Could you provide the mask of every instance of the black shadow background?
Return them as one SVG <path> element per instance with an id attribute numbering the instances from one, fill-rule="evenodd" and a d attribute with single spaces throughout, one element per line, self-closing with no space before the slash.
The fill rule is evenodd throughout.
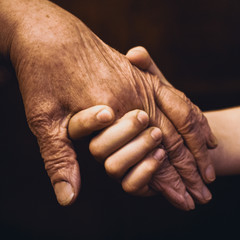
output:
<path id="1" fill-rule="evenodd" d="M 35 137 L 31 134 L 26 122 L 21 98 L 16 80 L 0 87 L 1 131 L 0 149 L 1 155 L 0 180 L 0 239 L 69 239 L 200 239 L 208 239 L 218 237 L 227 237 L 232 240 L 239 230 L 240 201 L 239 176 L 219 177 L 210 187 L 213 194 L 213 199 L 208 205 L 198 206 L 193 212 L 183 212 L 174 208 L 160 196 L 152 198 L 137 198 L 126 195 L 117 183 L 107 177 L 102 167 L 95 162 L 88 153 L 83 153 L 82 148 L 87 148 L 87 144 L 83 142 L 76 143 L 81 168 L 83 183 L 81 194 L 77 201 L 73 206 L 65 208 L 58 206 L 48 178 L 44 168 Z M 146 47 L 166 77 L 174 86 L 187 94 L 193 102 L 205 111 L 239 105 L 240 79 L 239 64 L 240 40 L 239 28 L 240 24 L 240 1 L 236 0 L 147 0 L 123 0 L 119 1 L 103 0 L 84 0 L 80 1 L 68 0 L 55 0 L 55 2 L 81 19 L 105 42 L 123 53 L 133 46 L 142 45 Z"/>

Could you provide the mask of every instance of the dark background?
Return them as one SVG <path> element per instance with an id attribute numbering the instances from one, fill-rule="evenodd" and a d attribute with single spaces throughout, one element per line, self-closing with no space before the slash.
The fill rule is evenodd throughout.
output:
<path id="1" fill-rule="evenodd" d="M 103 168 L 94 161 L 88 153 L 83 153 L 80 146 L 87 148 L 87 143 L 81 142 L 75 143 L 80 160 L 83 184 L 80 196 L 74 205 L 66 208 L 58 206 L 41 158 L 36 140 L 29 130 L 26 122 L 21 98 L 16 80 L 12 80 L 0 88 L 1 130 L 0 148 L 1 156 L 0 179 L 0 239 L 63 239 L 170 239 L 174 238 L 183 239 L 212 239 L 218 237 L 227 237 L 232 240 L 239 231 L 240 199 L 240 176 L 218 177 L 216 181 L 209 186 L 213 194 L 213 200 L 208 204 L 203 206 L 197 205 L 196 210 L 189 212 L 183 212 L 174 208 L 160 196 L 152 198 L 135 198 L 123 193 L 119 185 L 105 175 Z M 240 1 L 235 0 L 160 0 L 156 1 L 128 0 L 115 1 L 107 0 L 85 0 L 81 1 L 65 0 L 55 0 L 55 2 L 81 19 L 105 42 L 123 53 L 133 46 L 142 45 L 147 48 L 159 67 L 170 82 L 177 88 L 183 91 L 203 110 L 217 109 L 239 105 L 240 79 L 239 64 L 240 36 L 239 32 L 240 20 Z"/>

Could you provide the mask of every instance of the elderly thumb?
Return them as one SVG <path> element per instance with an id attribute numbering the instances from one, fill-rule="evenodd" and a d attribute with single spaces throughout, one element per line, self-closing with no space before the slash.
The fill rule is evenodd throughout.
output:
<path id="1" fill-rule="evenodd" d="M 57 200 L 59 204 L 64 206 L 69 205 L 75 201 L 79 193 L 80 189 L 81 182 L 79 166 L 76 157 L 76 155 L 71 142 L 68 138 L 67 130 L 67 126 L 69 119 L 65 118 L 67 119 L 60 121 L 54 121 L 50 119 L 36 119 L 29 124 L 32 131 L 37 138 L 40 149 L 41 155 L 44 160 L 45 168 L 51 181 Z"/>

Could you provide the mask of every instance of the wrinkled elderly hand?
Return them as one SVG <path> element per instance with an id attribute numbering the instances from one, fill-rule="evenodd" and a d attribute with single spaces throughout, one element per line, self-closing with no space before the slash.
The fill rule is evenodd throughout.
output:
<path id="1" fill-rule="evenodd" d="M 209 183 L 215 180 L 215 173 L 213 169 L 213 164 L 209 158 L 209 154 L 207 148 L 211 149 L 216 148 L 217 144 L 217 140 L 215 136 L 208 129 L 208 125 L 206 119 L 200 111 L 198 107 L 192 104 L 188 98 L 182 93 L 173 88 L 171 84 L 167 81 L 150 56 L 146 49 L 142 47 L 137 47 L 130 49 L 126 56 L 130 61 L 133 64 L 141 69 L 159 77 L 162 83 L 171 88 L 175 92 L 181 96 L 183 100 L 189 103 L 191 106 L 192 111 L 198 112 L 200 118 L 192 119 L 192 121 L 201 120 L 194 123 L 195 127 L 194 131 L 184 131 L 184 129 L 177 129 L 182 135 L 187 145 L 194 156 L 202 173 L 202 177 Z M 161 189 L 162 184 L 167 184 L 174 181 L 171 175 L 165 168 L 168 165 L 167 161 L 165 159 L 165 167 L 163 166 L 156 171 L 152 179 L 149 184 L 154 189 Z M 205 187 L 202 194 L 205 195 L 205 200 L 209 199 L 210 201 L 211 196 Z M 198 140 L 198 136 L 201 136 L 201 130 L 204 133 L 209 133 L 206 138 L 206 143 L 205 145 L 204 140 L 200 137 Z M 177 202 L 170 198 L 169 200 L 178 207 L 183 208 L 183 203 Z M 178 126 L 178 121 L 182 121 L 177 117 L 181 117 L 177 115 L 172 117 L 175 119 L 171 121 Z M 186 115 L 182 114 L 182 117 L 187 117 L 191 118 L 191 115 Z M 204 166 L 204 164 L 208 165 L 207 169 Z M 194 207 L 190 203 L 189 207 Z M 205 163 L 200 162 L 202 161 L 206 161 Z M 203 170 L 203 169 L 205 169 L 205 175 Z M 195 134 L 191 134 L 195 131 Z M 191 201 L 188 202 L 191 203 Z"/>
<path id="2" fill-rule="evenodd" d="M 163 133 L 163 143 L 172 163 L 166 162 L 166 168 L 172 182 L 171 186 L 163 184 L 154 185 L 172 199 L 180 198 L 183 202 L 187 195 L 185 185 L 192 196 L 201 202 L 206 202 L 209 198 L 210 194 L 198 173 L 197 166 L 204 180 L 208 182 L 214 179 L 214 172 L 210 171 L 210 178 L 206 173 L 207 167 L 211 165 L 206 153 L 206 145 L 211 141 L 212 135 L 205 118 L 199 110 L 180 92 L 160 81 L 158 77 L 146 72 L 141 71 L 131 65 L 127 58 L 105 44 L 98 38 L 78 19 L 69 13 L 50 2 L 42 0 L 33 1 L 21 0 L 1 0 L 0 5 L 1 29 L 4 29 L 1 37 L 0 49 L 2 53 L 9 55 L 17 76 L 24 104 L 27 120 L 32 132 L 36 135 L 45 166 L 60 204 L 65 205 L 72 203 L 77 197 L 80 187 L 80 175 L 79 168 L 73 148 L 67 134 L 67 127 L 70 117 L 78 111 L 101 103 L 110 106 L 113 110 L 117 119 L 133 109 L 143 109 L 150 117 L 150 125 L 159 127 Z M 105 159 L 105 155 L 93 144 L 90 151 L 99 159 Z M 108 169 L 113 176 L 115 170 L 110 164 Z M 197 165 L 192 154 L 186 147 L 185 142 L 197 160 Z M 200 147 L 191 149 L 191 143 Z"/>
<path id="3" fill-rule="evenodd" d="M 150 127 L 146 129 L 148 121 L 147 115 L 137 109 L 126 114 L 120 119 L 110 126 L 106 128 L 90 142 L 90 149 L 94 146 L 106 156 L 104 163 L 107 172 L 111 175 L 112 171 L 109 169 L 109 165 L 116 170 L 114 172 L 114 177 L 120 181 L 124 190 L 134 195 L 147 196 L 155 194 L 162 190 L 161 185 L 169 186 L 169 190 L 174 183 L 177 184 L 169 171 L 168 160 L 162 148 L 157 147 L 161 140 L 161 132 L 158 132 L 160 138 L 157 141 L 152 138 L 152 132 L 154 128 Z M 72 117 L 69 123 L 69 136 L 74 139 L 78 139 L 100 129 L 96 111 L 104 106 L 97 106 L 79 112 Z M 171 86 L 166 80 L 154 63 L 146 50 L 142 47 L 137 47 L 130 50 L 127 55 L 131 63 L 158 76 L 164 84 Z M 186 210 L 194 209 L 194 202 L 188 197 L 186 197 L 188 201 L 184 201 L 175 194 L 175 198 L 169 198 L 169 195 L 165 193 L 166 197 L 177 207 Z M 190 142 L 190 146 L 194 151 L 198 151 L 198 146 Z M 213 147 L 215 144 L 209 141 L 209 148 Z M 215 141 L 214 136 L 212 140 Z"/>

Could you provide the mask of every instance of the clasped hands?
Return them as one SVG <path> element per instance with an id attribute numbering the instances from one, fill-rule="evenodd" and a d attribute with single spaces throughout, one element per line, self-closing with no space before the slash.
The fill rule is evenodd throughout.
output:
<path id="1" fill-rule="evenodd" d="M 189 195 L 187 185 L 184 186 L 186 180 L 181 180 L 178 170 L 172 162 L 163 143 L 163 133 L 159 128 L 150 126 L 150 120 L 148 116 L 144 111 L 138 110 L 134 110 L 127 113 L 115 122 L 113 110 L 107 106 L 100 105 L 83 110 L 76 114 L 70 119 L 68 127 L 69 135 L 71 138 L 76 140 L 99 130 L 104 129 L 103 131 L 92 139 L 89 146 L 90 151 L 97 161 L 104 164 L 105 169 L 109 176 L 118 180 L 121 184 L 123 189 L 130 194 L 141 196 L 149 196 L 154 195 L 160 192 L 174 205 L 179 208 L 186 210 L 193 210 L 195 206 L 192 196 L 200 203 L 207 203 L 211 198 L 211 194 L 205 185 L 201 181 L 195 168 L 198 168 L 197 163 L 192 169 L 194 162 L 186 162 L 182 159 L 178 166 L 182 166 L 182 170 L 187 172 L 182 177 L 186 177 L 188 172 L 190 174 L 187 179 L 189 186 L 196 183 L 195 191 L 196 195 Z M 217 145 L 215 137 L 212 134 L 204 117 L 197 107 L 192 104 L 182 93 L 178 92 L 183 98 L 187 102 L 194 107 L 203 121 L 193 123 L 201 126 L 195 126 L 194 130 L 188 129 L 185 136 L 198 133 L 195 137 L 200 137 L 200 132 L 196 131 L 198 128 L 206 131 L 206 144 L 202 140 L 196 145 L 191 147 L 203 152 L 205 159 L 198 158 L 199 161 L 203 160 L 206 163 L 199 163 L 201 167 L 206 171 L 201 174 L 207 184 L 211 182 L 215 179 L 215 173 L 207 154 L 207 148 L 213 148 Z M 128 52 L 126 56 L 132 64 L 159 77 L 159 80 L 171 89 L 175 90 L 165 79 L 155 64 L 146 50 L 142 47 L 135 47 Z M 179 113 L 178 118 L 187 118 L 184 114 Z M 200 143 L 208 145 L 201 149 Z M 184 150 L 180 148 L 179 153 L 182 155 Z M 167 131 L 164 128 L 163 132 Z"/>
<path id="2" fill-rule="evenodd" d="M 79 165 L 69 136 L 74 139 L 88 135 L 94 131 L 104 129 L 90 141 L 90 150 L 97 160 L 103 163 L 108 174 L 120 181 L 124 190 L 133 194 L 146 196 L 160 192 L 173 204 L 179 208 L 189 210 L 194 208 L 194 200 L 200 203 L 207 203 L 211 198 L 211 194 L 205 184 L 212 182 L 215 178 L 214 169 L 208 154 L 208 148 L 216 148 L 216 141 L 203 114 L 186 96 L 168 83 L 151 59 L 146 50 L 139 48 L 132 49 L 126 57 L 105 44 L 78 19 L 69 13 L 50 2 L 42 0 L 36 1 L 2 1 L 3 9 L 10 11 L 19 8 L 14 14 L 4 15 L 4 21 L 12 27 L 5 38 L 8 42 L 3 52 L 9 55 L 17 76 L 29 127 L 37 138 L 45 165 L 59 203 L 63 205 L 71 204 L 77 198 L 81 183 Z"/>

